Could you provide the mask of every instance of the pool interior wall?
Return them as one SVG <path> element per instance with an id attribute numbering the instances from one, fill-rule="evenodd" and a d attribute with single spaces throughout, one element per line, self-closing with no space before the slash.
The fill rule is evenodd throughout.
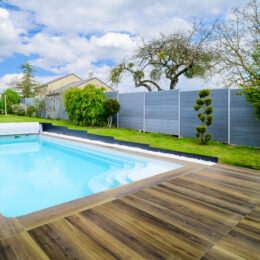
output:
<path id="1" fill-rule="evenodd" d="M 7 217 L 15 217 L 27 214 L 89 195 L 161 173 L 183 167 L 183 165 L 164 160 L 159 160 L 148 157 L 82 143 L 41 135 L 18 135 L 14 136 L 0 136 L 0 163 L 1 167 L 0 174 L 0 213 Z"/>

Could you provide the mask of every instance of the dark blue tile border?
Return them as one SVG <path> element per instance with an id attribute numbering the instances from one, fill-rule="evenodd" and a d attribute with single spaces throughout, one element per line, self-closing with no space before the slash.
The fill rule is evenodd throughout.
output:
<path id="1" fill-rule="evenodd" d="M 55 126 L 50 123 L 41 123 L 43 131 L 53 133 L 61 134 L 76 137 L 78 137 L 91 140 L 100 141 L 112 144 L 117 144 L 132 147 L 145 149 L 151 151 L 171 154 L 180 156 L 184 156 L 186 157 L 218 163 L 218 157 L 209 156 L 196 154 L 177 151 L 171 150 L 152 147 L 151 146 L 147 144 L 131 142 L 113 139 L 115 137 L 92 134 L 89 134 L 88 132 L 84 130 L 80 130 L 68 129 L 67 127 L 59 126 Z"/>

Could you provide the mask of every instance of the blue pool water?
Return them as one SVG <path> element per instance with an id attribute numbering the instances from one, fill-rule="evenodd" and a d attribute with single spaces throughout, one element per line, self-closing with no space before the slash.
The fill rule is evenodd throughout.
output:
<path id="1" fill-rule="evenodd" d="M 153 159 L 115 150 L 61 139 L 42 135 L 25 135 L 21 136 L 4 136 L 0 137 L 0 214 L 9 217 L 14 217 L 24 215 L 39 210 L 66 202 L 137 180 L 153 175 L 181 167 L 182 165 L 160 160 Z"/>

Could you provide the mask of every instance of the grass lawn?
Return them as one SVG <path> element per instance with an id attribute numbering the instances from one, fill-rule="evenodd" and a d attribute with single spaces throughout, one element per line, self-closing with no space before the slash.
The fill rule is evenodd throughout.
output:
<path id="1" fill-rule="evenodd" d="M 143 133 L 136 130 L 111 128 L 113 129 L 104 128 L 84 127 L 76 126 L 71 122 L 64 120 L 53 120 L 49 119 L 20 116 L 8 115 L 6 118 L 4 115 L 0 115 L 0 123 L 17 122 L 44 122 L 53 123 L 53 125 L 62 126 L 66 126 L 71 129 L 86 130 L 90 133 L 110 136 L 114 136 L 116 139 L 135 142 L 146 143 L 154 147 L 199 154 L 219 157 L 219 161 L 222 163 L 260 170 L 260 148 L 249 147 L 247 146 L 229 145 L 218 142 L 212 141 L 207 145 L 203 146 L 198 144 L 198 140 L 191 138 L 179 138 L 171 136 L 171 135 L 155 133 Z"/>

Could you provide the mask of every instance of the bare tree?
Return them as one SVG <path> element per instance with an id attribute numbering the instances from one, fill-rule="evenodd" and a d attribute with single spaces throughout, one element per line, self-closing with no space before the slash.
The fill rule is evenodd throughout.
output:
<path id="1" fill-rule="evenodd" d="M 167 78 L 170 82 L 169 89 L 174 89 L 179 80 L 180 76 L 184 76 L 188 78 L 199 77 L 203 77 L 207 71 L 211 69 L 217 60 L 217 52 L 212 52 L 211 35 L 212 30 L 202 23 L 193 23 L 193 27 L 190 31 L 184 30 L 179 30 L 178 32 L 167 34 L 161 34 L 159 38 L 146 41 L 143 38 L 141 45 L 137 49 L 135 54 L 132 58 L 133 62 L 128 63 L 124 60 L 123 62 L 112 69 L 110 75 L 110 79 L 112 83 L 119 83 L 124 72 L 127 72 L 131 74 L 136 87 L 145 87 L 148 91 L 152 91 L 153 89 L 162 90 L 161 86 L 159 84 L 160 79 L 163 77 Z"/>
<path id="2" fill-rule="evenodd" d="M 259 86 L 260 74 L 260 42 L 259 44 L 260 36 L 259 1 L 253 0 L 241 8 L 233 9 L 226 21 L 220 21 L 215 24 L 214 33 L 216 45 L 216 50 L 221 53 L 221 61 L 217 67 L 217 72 L 223 75 L 225 82 L 224 82 L 226 86 Z"/>

